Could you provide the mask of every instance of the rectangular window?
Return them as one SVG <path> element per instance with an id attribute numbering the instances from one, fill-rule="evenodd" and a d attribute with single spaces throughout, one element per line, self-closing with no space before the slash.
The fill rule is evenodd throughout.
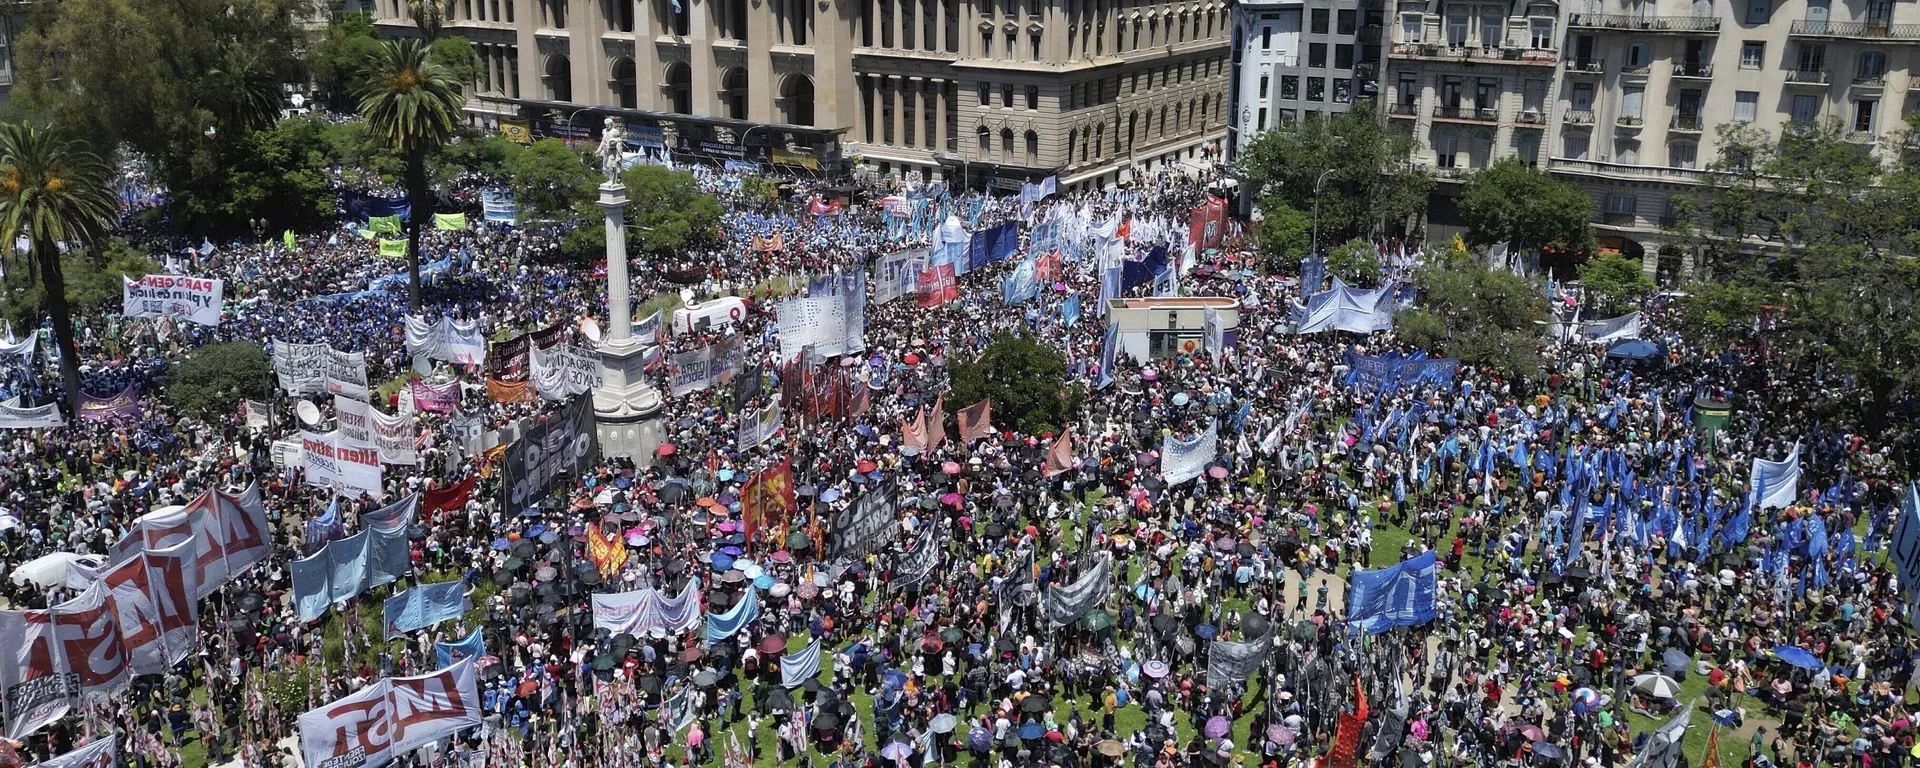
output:
<path id="1" fill-rule="evenodd" d="M 1356 11 L 1349 9 L 1337 11 L 1336 33 L 1342 35 L 1351 35 L 1355 33 L 1356 17 Z"/>
<path id="2" fill-rule="evenodd" d="M 1257 117 L 1257 121 L 1254 127 L 1255 131 L 1266 130 L 1266 123 L 1268 116 L 1268 109 L 1264 106 L 1258 109 Z"/>
<path id="3" fill-rule="evenodd" d="M 1311 26 L 1310 31 L 1314 34 L 1328 34 L 1330 16 L 1328 8 L 1316 8 L 1311 10 Z"/>
<path id="4" fill-rule="evenodd" d="M 1459 77 L 1449 76 L 1443 78 L 1441 82 L 1440 95 L 1441 105 L 1448 108 L 1458 108 L 1463 97 L 1463 79 Z"/>
<path id="5" fill-rule="evenodd" d="M 1817 118 L 1819 107 L 1818 95 L 1796 94 L 1793 99 L 1791 111 L 1791 119 L 1797 123 L 1811 123 Z"/>
<path id="6" fill-rule="evenodd" d="M 1293 75 L 1281 75 L 1280 98 L 1284 100 L 1294 100 L 1299 98 L 1299 76 Z"/>
<path id="7" fill-rule="evenodd" d="M 1397 94 L 1397 103 L 1403 106 L 1411 106 L 1415 104 L 1418 94 L 1417 75 L 1410 73 L 1402 73 L 1399 78 Z"/>
<path id="8" fill-rule="evenodd" d="M 1456 136 L 1449 131 L 1433 138 L 1435 150 L 1436 165 L 1441 168 L 1454 168 L 1457 164 L 1458 141 Z"/>
<path id="9" fill-rule="evenodd" d="M 1272 27 L 1262 27 L 1261 48 L 1263 51 L 1272 49 Z"/>
<path id="10" fill-rule="evenodd" d="M 1587 160 L 1589 144 L 1589 135 L 1584 132 L 1570 132 L 1563 135 L 1563 157 L 1574 160 Z"/>
<path id="11" fill-rule="evenodd" d="M 1309 77 L 1307 80 L 1307 101 L 1320 102 L 1325 100 L 1326 77 Z"/>
<path id="12" fill-rule="evenodd" d="M 1644 97 L 1644 86 L 1628 86 L 1623 88 L 1622 92 L 1621 117 L 1625 119 L 1638 120 L 1642 117 Z"/>
<path id="13" fill-rule="evenodd" d="M 1540 137 L 1538 132 L 1522 132 L 1517 135 L 1516 142 L 1516 154 L 1528 167 L 1537 167 L 1539 159 Z"/>
<path id="14" fill-rule="evenodd" d="M 1750 91 L 1737 91 L 1734 115 L 1734 121 L 1741 123 L 1752 123 L 1756 118 L 1759 93 Z"/>
<path id="15" fill-rule="evenodd" d="M 980 56 L 984 58 L 988 58 L 992 57 L 994 36 L 991 31 L 981 33 L 981 43 Z"/>
<path id="16" fill-rule="evenodd" d="M 1762 67 L 1765 54 L 1765 41 L 1747 41 L 1742 44 L 1739 66 L 1743 69 L 1756 70 Z"/>
<path id="17" fill-rule="evenodd" d="M 1610 214 L 1623 215 L 1631 215 L 1636 212 L 1637 202 L 1634 195 L 1623 193 L 1608 194 L 1606 205 L 1606 212 Z"/>
<path id="18" fill-rule="evenodd" d="M 1039 90 L 1037 86 L 1026 86 L 1026 108 L 1029 110 L 1037 110 L 1039 107 Z"/>
<path id="19" fill-rule="evenodd" d="M 1344 70 L 1352 69 L 1354 60 L 1355 46 L 1350 44 L 1336 44 L 1334 48 L 1334 68 Z"/>
<path id="20" fill-rule="evenodd" d="M 1263 101 L 1267 99 L 1269 91 L 1270 77 L 1264 75 L 1259 78 L 1258 85 L 1258 98 Z"/>
<path id="21" fill-rule="evenodd" d="M 1466 46 L 1468 35 L 1468 19 L 1464 16 L 1448 17 L 1446 36 L 1447 45 L 1451 48 L 1459 49 Z"/>
<path id="22" fill-rule="evenodd" d="M 1308 67 L 1313 68 L 1324 68 L 1326 65 L 1327 49 L 1327 44 L 1323 43 L 1309 43 Z"/>
<path id="23" fill-rule="evenodd" d="M 1553 39 L 1554 23 L 1552 19 L 1535 18 L 1530 21 L 1531 47 L 1536 50 L 1551 50 L 1555 47 Z"/>
<path id="24" fill-rule="evenodd" d="M 1003 84 L 1001 90 L 1001 106 L 1011 108 L 1014 106 L 1015 93 L 1013 84 Z"/>
<path id="25" fill-rule="evenodd" d="M 1692 169 L 1696 167 L 1697 145 L 1693 143 L 1677 143 L 1669 145 L 1669 168 Z"/>
<path id="26" fill-rule="evenodd" d="M 1040 34 L 1032 34 L 1030 37 L 1031 60 L 1036 61 L 1040 61 L 1042 57 L 1041 38 Z"/>
<path id="27" fill-rule="evenodd" d="M 1297 111 L 1293 109 L 1281 109 L 1278 113 L 1279 120 L 1283 124 L 1289 124 L 1294 123 L 1297 119 Z"/>
<path id="28" fill-rule="evenodd" d="M 978 102 L 981 107 L 990 107 L 992 102 L 992 89 L 989 83 L 981 82 L 978 87 Z"/>
<path id="29" fill-rule="evenodd" d="M 1547 81 L 1541 80 L 1527 80 L 1523 87 L 1523 113 L 1532 116 L 1537 120 L 1544 112 L 1544 98 L 1547 86 Z"/>
<path id="30" fill-rule="evenodd" d="M 1748 0 L 1746 19 L 1746 23 L 1752 25 L 1767 24 L 1770 18 L 1771 0 Z"/>
<path id="31" fill-rule="evenodd" d="M 1482 20 L 1480 35 L 1481 47 L 1486 50 L 1492 50 L 1502 47 L 1505 41 L 1505 21 L 1503 16 L 1485 16 Z"/>
<path id="32" fill-rule="evenodd" d="M 1402 42 L 1414 44 L 1420 43 L 1422 39 L 1423 23 L 1424 15 L 1417 13 L 1402 14 L 1401 27 Z"/>
<path id="33" fill-rule="evenodd" d="M 1334 103 L 1351 103 L 1352 98 L 1351 91 L 1351 80 L 1347 78 L 1333 78 L 1334 98 Z"/>
<path id="34" fill-rule="evenodd" d="M 1853 132 L 1870 134 L 1874 133 L 1874 116 L 1877 105 L 1877 100 L 1871 99 L 1859 99 L 1854 102 L 1854 114 L 1851 127 Z"/>
<path id="35" fill-rule="evenodd" d="M 1810 43 L 1802 43 L 1799 47 L 1798 66 L 1799 70 L 1805 72 L 1816 72 L 1824 70 L 1824 44 Z"/>

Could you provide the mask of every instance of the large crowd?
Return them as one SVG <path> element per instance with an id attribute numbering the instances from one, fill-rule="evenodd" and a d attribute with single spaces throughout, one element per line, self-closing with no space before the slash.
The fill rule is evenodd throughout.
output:
<path id="1" fill-rule="evenodd" d="M 1189 214 L 1207 201 L 1207 179 L 1146 173 L 1126 187 L 1026 199 L 889 181 L 822 215 L 817 201 L 832 193 L 800 180 L 779 199 L 746 198 L 736 173 L 695 169 L 728 210 L 716 241 L 631 265 L 632 293 L 642 303 L 686 288 L 703 297 L 739 292 L 751 301 L 739 322 L 661 335 L 665 357 L 737 340 L 746 361 L 731 383 L 671 396 L 658 417 L 668 444 L 651 455 L 603 459 L 528 508 L 508 508 L 491 451 L 453 433 L 454 416 L 417 410 L 417 466 L 387 465 L 385 501 L 356 498 L 308 483 L 269 447 L 301 424 L 294 396 L 268 396 L 271 429 L 233 411 L 213 419 L 178 414 L 162 375 L 195 349 L 216 341 L 325 344 L 366 353 L 371 381 L 417 369 L 404 343 L 408 295 L 355 220 L 340 229 L 208 243 L 196 234 L 139 232 L 139 242 L 183 273 L 227 281 L 219 326 L 98 315 L 77 318 L 86 392 L 105 397 L 131 386 L 145 399 L 140 417 L 9 433 L 0 447 L 1 536 L 10 568 L 57 551 L 105 554 L 139 515 L 258 482 L 274 529 L 273 553 L 205 602 L 199 651 L 33 735 L 17 748 L 43 760 L 102 737 L 121 740 L 123 761 L 156 768 L 239 761 L 250 768 L 299 764 L 295 717 L 378 679 L 436 670 L 438 644 L 479 636 L 484 725 L 397 759 L 425 765 L 619 767 L 797 762 L 816 766 L 1578 765 L 1611 768 L 1658 751 L 1656 728 L 1677 711 L 1717 728 L 1725 759 L 1811 766 L 1902 763 L 1918 746 L 1907 686 L 1915 666 L 1907 603 L 1884 554 L 1905 493 L 1910 426 L 1862 421 L 1845 377 L 1828 370 L 1785 370 L 1756 350 L 1699 351 L 1672 330 L 1670 308 L 1643 307 L 1644 335 L 1667 354 L 1628 365 L 1578 336 L 1544 341 L 1546 368 L 1534 377 L 1461 366 L 1449 382 L 1399 388 L 1358 388 L 1347 381 L 1357 356 L 1413 351 L 1390 332 L 1291 334 L 1298 275 L 1272 274 L 1228 231 L 1216 248 L 1189 247 Z M 490 340 L 558 325 L 566 338 L 590 346 L 581 321 L 606 322 L 604 268 L 555 259 L 563 232 L 483 221 L 483 179 L 446 190 L 439 208 L 467 212 L 469 229 L 428 230 L 422 263 L 444 263 L 424 291 L 424 315 L 479 322 Z M 957 298 L 931 307 L 912 296 L 866 304 L 864 350 L 827 363 L 866 392 L 820 404 L 805 384 L 826 381 L 780 354 L 776 291 L 805 290 L 809 277 L 872 268 L 884 255 L 923 246 L 950 220 L 970 230 L 1016 221 L 1021 255 L 960 277 Z M 1238 330 L 1227 349 L 1104 360 L 1099 243 L 1123 222 L 1122 260 L 1172 252 L 1181 294 L 1238 298 Z M 1068 421 L 1031 434 L 998 419 L 974 441 L 936 421 L 942 441 L 904 433 L 928 407 L 949 413 L 953 367 L 1001 334 L 1025 335 L 1065 355 L 1066 384 L 1084 399 Z M 364 514 L 411 493 L 473 485 L 409 523 L 411 571 L 402 581 L 296 619 L 290 564 L 316 545 L 313 520 L 339 521 L 320 541 L 355 533 Z M 1438 561 L 1433 620 L 1380 633 L 1349 626 L 1348 575 L 1432 554 Z M 748 598 L 759 611 L 719 636 L 702 623 L 638 636 L 594 628 L 590 597 L 651 587 L 676 594 L 690 584 L 715 617 Z M 410 585 L 461 579 L 472 609 L 456 619 L 385 642 L 361 618 Z M 1064 266 L 1036 297 L 1009 307 L 1001 278 L 1023 256 L 1038 222 L 1059 222 Z M 483 368 L 437 363 L 426 378 L 460 383 L 461 414 L 481 414 L 488 434 L 560 403 L 492 401 Z M 746 483 L 782 461 L 793 468 L 794 509 L 748 535 Z M 887 488 L 899 497 L 876 546 L 828 546 L 838 516 Z M 1747 506 L 1751 463 L 1798 451 L 1802 475 L 1792 504 Z M 1199 477 L 1170 485 L 1160 476 L 1163 447 L 1213 430 L 1219 447 Z M 8 579 L 0 592 L 14 609 L 43 608 L 73 593 L 56 584 Z M 741 418 L 779 402 L 785 426 L 769 442 L 742 450 Z M 45 361 L 11 372 L 8 394 L 39 401 L 58 391 Z M 780 661 L 818 640 L 819 674 L 790 687 Z M 1210 675 L 1216 653 L 1258 647 L 1258 662 L 1242 674 Z M 1388 245 L 1383 278 L 1406 277 L 1422 249 Z M 1697 425 L 1696 398 L 1725 403 L 1730 416 L 1710 432 Z M 1051 609 L 1077 585 L 1098 589 L 1066 622 Z M 596 541 L 616 539 L 623 564 L 587 567 Z"/>

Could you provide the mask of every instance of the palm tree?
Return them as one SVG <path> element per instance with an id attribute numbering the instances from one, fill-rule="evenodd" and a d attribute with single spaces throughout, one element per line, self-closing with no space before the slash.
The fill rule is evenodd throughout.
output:
<path id="1" fill-rule="evenodd" d="M 452 12 L 453 0 L 407 0 L 408 13 L 422 35 L 430 44 L 438 38 L 442 32 L 446 16 Z"/>
<path id="2" fill-rule="evenodd" d="M 429 151 L 447 142 L 453 135 L 464 101 L 462 87 L 445 69 L 429 60 L 428 49 L 419 39 L 386 41 L 360 96 L 360 110 L 372 133 L 397 151 L 405 161 L 405 181 L 410 207 L 407 254 L 409 266 L 410 308 L 417 312 L 421 301 L 419 240 L 422 222 L 431 217 L 433 204 L 428 185 L 425 159 Z"/>
<path id="3" fill-rule="evenodd" d="M 0 243 L 13 244 L 24 236 L 28 242 L 26 269 L 41 285 L 54 321 L 55 338 L 60 354 L 61 375 L 70 412 L 78 413 L 80 390 L 79 361 L 61 261 L 60 245 L 87 248 L 105 233 L 117 215 L 117 203 L 109 185 L 110 173 L 106 164 L 78 143 L 49 130 L 36 129 L 22 122 L 0 125 Z"/>
<path id="4" fill-rule="evenodd" d="M 215 121 L 219 129 L 241 135 L 268 128 L 278 121 L 285 99 L 281 79 L 263 64 L 258 55 L 235 46 L 223 52 L 220 61 L 206 73 L 203 103 L 215 116 Z"/>

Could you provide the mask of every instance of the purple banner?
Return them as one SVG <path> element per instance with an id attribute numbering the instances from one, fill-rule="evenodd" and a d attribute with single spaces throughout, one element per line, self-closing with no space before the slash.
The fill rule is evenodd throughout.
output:
<path id="1" fill-rule="evenodd" d="M 444 385 L 436 386 L 427 384 L 419 380 L 410 382 L 416 408 L 425 411 L 440 413 L 456 413 L 459 398 L 459 383 L 451 382 Z"/>
<path id="2" fill-rule="evenodd" d="M 78 418 L 88 420 L 103 421 L 140 418 L 144 413 L 144 407 L 131 384 L 119 393 L 103 398 L 81 393 Z"/>

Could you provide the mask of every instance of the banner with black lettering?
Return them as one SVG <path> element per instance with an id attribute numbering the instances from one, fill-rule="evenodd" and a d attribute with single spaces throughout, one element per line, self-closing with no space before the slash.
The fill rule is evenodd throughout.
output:
<path id="1" fill-rule="evenodd" d="M 853 504 L 837 511 L 833 516 L 826 544 L 826 553 L 829 558 L 857 557 L 884 547 L 893 541 L 900 527 L 896 523 L 898 504 L 898 490 L 890 480 L 876 485 Z"/>

